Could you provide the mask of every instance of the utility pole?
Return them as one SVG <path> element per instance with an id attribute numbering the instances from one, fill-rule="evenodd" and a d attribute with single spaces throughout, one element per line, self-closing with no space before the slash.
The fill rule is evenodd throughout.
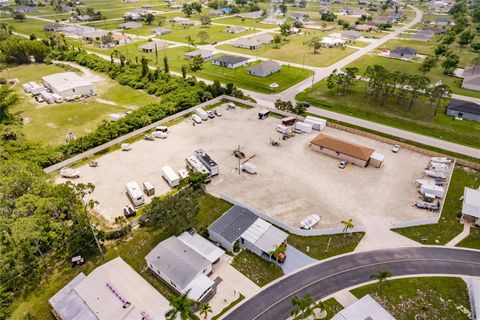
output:
<path id="1" fill-rule="evenodd" d="M 103 259 L 105 259 L 104 253 L 98 240 L 97 236 L 93 227 L 90 223 L 89 225 L 96 242 L 96 244 L 101 254 Z"/>

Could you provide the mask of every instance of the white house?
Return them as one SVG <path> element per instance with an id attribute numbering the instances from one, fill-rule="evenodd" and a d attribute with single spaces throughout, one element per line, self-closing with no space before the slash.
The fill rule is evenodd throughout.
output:
<path id="1" fill-rule="evenodd" d="M 205 298 L 210 291 L 215 282 L 207 276 L 212 272 L 212 264 L 218 261 L 225 252 L 193 231 L 188 231 L 177 237 L 173 236 L 159 243 L 145 258 L 148 267 L 159 277 L 168 284 L 176 291 L 182 294 L 188 293 L 189 298 L 196 301 L 200 301 Z"/>
<path id="2" fill-rule="evenodd" d="M 473 67 L 469 67 L 465 68 L 462 74 L 463 79 L 462 84 L 462 88 L 473 90 L 480 91 L 480 66 L 471 66 Z"/>
<path id="3" fill-rule="evenodd" d="M 352 320 L 356 319 L 375 320 L 395 320 L 395 318 L 386 310 L 374 299 L 369 295 L 367 295 L 362 298 L 347 307 L 335 315 L 331 320 Z"/>
<path id="4" fill-rule="evenodd" d="M 87 276 L 83 273 L 79 274 L 57 293 L 48 300 L 53 309 L 52 312 L 57 319 L 68 320 L 109 320 L 114 319 L 118 320 L 137 319 L 163 319 L 166 312 L 170 309 L 168 300 L 157 291 L 120 257 L 118 257 L 98 267 Z"/>
<path id="5" fill-rule="evenodd" d="M 45 87 L 49 89 L 52 93 L 56 93 L 64 98 L 73 96 L 78 95 L 83 95 L 90 96 L 95 94 L 94 89 L 92 83 L 80 77 L 74 72 L 64 72 L 42 77 L 42 80 Z"/>
<path id="6" fill-rule="evenodd" d="M 215 65 L 232 69 L 235 69 L 244 65 L 248 63 L 249 59 L 244 57 L 237 57 L 225 55 L 225 56 L 218 57 L 213 59 L 212 62 Z"/>
<path id="7" fill-rule="evenodd" d="M 465 187 L 464 191 L 462 209 L 461 214 L 462 212 L 462 218 L 468 217 L 473 219 L 479 222 L 480 216 L 480 189 L 476 190 L 468 187 Z"/>
<path id="8" fill-rule="evenodd" d="M 184 58 L 187 60 L 193 59 L 196 56 L 200 56 L 206 61 L 212 60 L 215 56 L 215 55 L 212 51 L 200 49 L 199 50 L 195 50 L 193 51 L 187 52 L 184 54 Z"/>
<path id="9" fill-rule="evenodd" d="M 279 63 L 275 61 L 269 60 L 271 61 L 266 61 L 262 62 L 250 67 L 249 70 L 249 74 L 261 77 L 266 77 L 269 75 L 280 71 L 281 67 Z"/>

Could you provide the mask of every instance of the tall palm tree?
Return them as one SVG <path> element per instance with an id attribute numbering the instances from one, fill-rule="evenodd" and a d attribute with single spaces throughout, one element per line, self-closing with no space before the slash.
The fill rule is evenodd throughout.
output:
<path id="1" fill-rule="evenodd" d="M 311 294 L 307 292 L 303 297 L 295 296 L 292 299 L 292 304 L 294 305 L 294 309 L 292 310 L 290 314 L 294 317 L 300 314 L 302 320 L 307 315 L 307 311 L 311 311 L 309 309 L 315 302 Z"/>
<path id="2" fill-rule="evenodd" d="M 204 303 L 202 303 L 199 307 L 199 314 L 203 316 L 204 319 L 207 319 L 208 314 L 213 312 L 211 306 L 206 302 Z"/>
<path id="3" fill-rule="evenodd" d="M 166 312 L 165 316 L 167 320 L 174 320 L 178 319 L 178 317 L 182 320 L 190 320 L 195 318 L 194 313 L 192 309 L 195 304 L 196 303 L 187 296 L 190 290 L 184 294 L 178 297 L 173 298 L 170 303 L 171 309 Z"/>
<path id="4" fill-rule="evenodd" d="M 384 269 L 386 270 L 381 270 L 377 271 L 377 273 L 371 275 L 370 278 L 378 280 L 378 286 L 380 286 L 383 281 L 392 276 L 392 273 L 388 270 Z"/>
<path id="5" fill-rule="evenodd" d="M 0 86 L 0 123 L 6 123 L 11 120 L 12 117 L 9 111 L 9 109 L 19 102 L 19 98 L 17 94 L 16 94 L 14 90 L 9 88 L 7 84 L 3 84 L 5 85 Z"/>
<path id="6" fill-rule="evenodd" d="M 349 230 L 354 228 L 353 220 L 351 219 L 347 220 L 344 220 L 340 222 L 344 225 L 343 232 L 345 236 L 347 234 Z"/>

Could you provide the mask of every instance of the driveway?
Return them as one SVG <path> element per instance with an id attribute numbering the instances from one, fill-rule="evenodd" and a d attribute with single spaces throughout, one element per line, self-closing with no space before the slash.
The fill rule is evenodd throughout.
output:
<path id="1" fill-rule="evenodd" d="M 231 287 L 243 294 L 247 299 L 255 295 L 260 292 L 261 288 L 244 275 L 229 264 L 222 258 L 222 260 L 213 265 L 213 274 L 222 278 L 223 282 L 227 283 Z"/>
<path id="2" fill-rule="evenodd" d="M 441 247 L 423 247 L 415 248 L 408 247 L 394 249 L 370 251 L 350 254 L 315 264 L 303 270 L 286 277 L 279 281 L 267 287 L 254 297 L 246 301 L 224 317 L 223 319 L 247 320 L 258 319 L 287 319 L 292 308 L 291 298 L 296 295 L 302 296 L 308 292 L 312 294 L 315 300 L 320 300 L 341 290 L 370 281 L 370 276 L 380 270 L 388 270 L 395 276 L 426 274 L 439 275 L 480 276 L 480 251 L 476 250 L 457 249 Z"/>
<path id="3" fill-rule="evenodd" d="M 286 254 L 287 258 L 283 264 L 280 264 L 284 274 L 289 274 L 295 271 L 313 263 L 317 261 L 290 245 L 288 245 L 286 250 Z"/>

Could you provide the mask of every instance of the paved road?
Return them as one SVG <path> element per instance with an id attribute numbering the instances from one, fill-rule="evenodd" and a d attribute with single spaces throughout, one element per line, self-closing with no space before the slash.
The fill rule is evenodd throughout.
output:
<path id="1" fill-rule="evenodd" d="M 423 274 L 440 274 L 457 275 L 480 276 L 480 251 L 476 251 L 441 247 L 420 247 L 418 248 L 402 248 L 370 251 L 352 254 L 319 263 L 283 279 L 266 288 L 252 298 L 240 305 L 223 318 L 228 320 L 287 319 L 292 308 L 291 298 L 296 295 L 301 295 L 310 292 L 317 301 L 341 290 L 370 281 L 370 276 L 380 270 L 388 269 L 395 276 Z"/>

